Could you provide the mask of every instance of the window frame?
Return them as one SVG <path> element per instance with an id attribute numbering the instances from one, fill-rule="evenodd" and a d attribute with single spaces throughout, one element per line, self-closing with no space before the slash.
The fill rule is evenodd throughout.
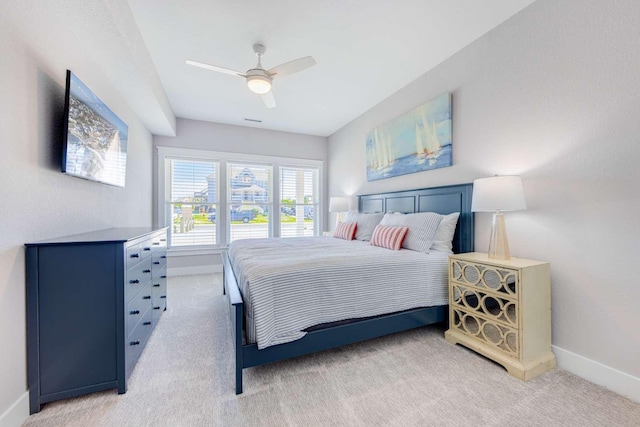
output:
<path id="1" fill-rule="evenodd" d="M 171 186 L 171 174 L 167 173 L 166 160 L 171 159 L 176 159 L 188 161 L 218 161 L 218 193 L 217 212 L 228 212 L 228 174 L 227 163 L 253 163 L 271 166 L 271 193 L 273 208 L 273 212 L 280 212 L 281 203 L 280 188 L 280 167 L 294 167 L 317 168 L 318 174 L 318 206 L 319 212 L 315 234 L 319 236 L 324 228 L 324 185 L 324 160 L 304 159 L 204 150 L 171 147 L 157 146 L 157 171 L 156 208 L 156 224 L 163 227 L 168 225 L 165 209 L 167 189 Z M 227 249 L 230 235 L 230 229 L 226 216 L 224 221 L 216 221 L 218 240 L 218 245 L 204 245 L 185 247 L 169 247 L 167 251 L 173 255 L 204 255 L 215 254 Z M 280 237 L 280 215 L 272 215 L 269 224 L 269 237 Z"/>

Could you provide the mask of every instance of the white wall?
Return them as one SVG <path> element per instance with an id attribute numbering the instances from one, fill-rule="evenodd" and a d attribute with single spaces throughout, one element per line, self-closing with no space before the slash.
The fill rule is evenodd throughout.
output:
<path id="1" fill-rule="evenodd" d="M 323 137 L 261 129 L 253 127 L 245 127 L 178 118 L 176 137 L 158 136 L 153 137 L 154 153 L 158 154 L 155 147 L 161 146 L 246 154 L 307 159 L 320 160 L 325 162 L 324 178 L 323 187 L 327 188 L 327 174 L 326 170 L 327 150 L 327 139 Z M 170 256 L 168 260 L 168 269 L 176 271 L 184 271 L 191 268 L 194 272 L 202 272 L 198 267 L 221 263 L 219 256 L 205 255 L 196 256 Z M 156 206 L 157 188 L 157 164 L 154 158 L 153 172 L 154 206 Z M 154 213 L 154 221 L 157 221 L 157 213 Z"/>
<path id="2" fill-rule="evenodd" d="M 152 225 L 151 182 L 152 136 L 119 95 L 117 88 L 110 85 L 106 76 L 109 70 L 98 67 L 92 57 L 100 52 L 89 52 L 69 31 L 68 27 L 54 19 L 45 20 L 46 16 L 29 1 L 23 1 L 18 8 L 0 11 L 0 128 L 0 184 L 0 425 L 13 425 L 27 415 L 24 397 L 27 389 L 26 367 L 25 260 L 24 243 L 63 235 L 119 226 L 148 226 Z M 60 173 L 65 77 L 67 67 L 71 69 L 118 115 L 129 125 L 128 164 L 125 190 L 68 176 Z"/>
<path id="3" fill-rule="evenodd" d="M 633 376 L 637 387 L 640 374 L 640 283 L 635 269 L 640 257 L 640 190 L 640 77 L 640 2 L 633 0 L 572 0 L 568 1 L 539 0 L 329 137 L 329 194 L 362 194 L 470 182 L 474 179 L 499 174 L 520 174 L 523 178 L 529 210 L 506 214 L 512 256 L 551 261 L 553 337 L 554 345 Z M 453 115 L 454 167 L 366 183 L 364 137 L 367 131 L 445 92 L 453 93 Z M 476 251 L 487 251 L 490 214 L 476 214 Z"/>

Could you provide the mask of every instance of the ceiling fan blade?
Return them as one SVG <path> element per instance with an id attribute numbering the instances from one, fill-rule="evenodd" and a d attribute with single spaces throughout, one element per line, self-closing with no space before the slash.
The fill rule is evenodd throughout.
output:
<path id="1" fill-rule="evenodd" d="M 316 64 L 316 62 L 313 57 L 309 56 L 293 60 L 288 62 L 277 66 L 267 71 L 271 76 L 273 78 L 277 78 L 299 72 L 312 66 Z"/>
<path id="2" fill-rule="evenodd" d="M 186 60 L 186 64 L 190 65 L 221 73 L 233 75 L 241 77 L 246 77 L 246 74 L 244 73 L 221 67 L 204 63 L 196 62 L 197 61 Z"/>
<path id="3" fill-rule="evenodd" d="M 273 95 L 273 91 L 272 90 L 262 95 L 261 96 L 262 99 L 267 108 L 275 108 L 276 104 L 275 99 Z"/>

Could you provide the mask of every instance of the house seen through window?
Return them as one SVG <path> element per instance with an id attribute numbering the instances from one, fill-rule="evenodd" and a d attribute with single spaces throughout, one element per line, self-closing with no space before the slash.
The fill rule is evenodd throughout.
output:
<path id="1" fill-rule="evenodd" d="M 165 162 L 165 207 L 164 218 L 169 230 L 169 246 L 177 248 L 224 246 L 236 239 L 278 237 L 292 237 L 313 236 L 319 234 L 319 166 L 284 166 L 276 162 L 268 164 L 234 161 L 223 159 L 183 159 L 166 157 Z M 274 187 L 277 191 L 278 200 L 274 199 Z"/>

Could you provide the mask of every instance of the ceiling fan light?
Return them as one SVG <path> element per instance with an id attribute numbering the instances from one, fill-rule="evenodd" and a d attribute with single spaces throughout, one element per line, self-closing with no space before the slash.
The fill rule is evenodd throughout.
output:
<path id="1" fill-rule="evenodd" d="M 260 94 L 264 94 L 270 91 L 272 86 L 270 79 L 264 76 L 256 75 L 252 76 L 247 76 L 247 84 L 250 90 L 255 93 Z"/>

